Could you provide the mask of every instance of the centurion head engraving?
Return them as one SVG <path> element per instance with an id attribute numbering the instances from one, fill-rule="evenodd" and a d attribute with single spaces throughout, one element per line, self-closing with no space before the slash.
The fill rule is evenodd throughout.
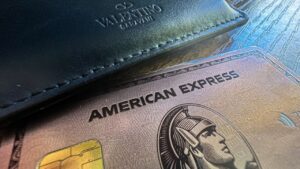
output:
<path id="1" fill-rule="evenodd" d="M 161 124 L 158 142 L 158 149 L 162 168 L 167 169 L 234 169 L 238 168 L 234 165 L 235 157 L 226 144 L 226 138 L 222 134 L 218 132 L 216 124 L 207 118 L 199 116 L 193 116 L 189 115 L 188 106 L 183 105 L 171 110 L 166 116 Z M 245 167 L 242 169 L 257 169 L 259 168 L 255 160 L 253 160 L 246 163 Z"/>

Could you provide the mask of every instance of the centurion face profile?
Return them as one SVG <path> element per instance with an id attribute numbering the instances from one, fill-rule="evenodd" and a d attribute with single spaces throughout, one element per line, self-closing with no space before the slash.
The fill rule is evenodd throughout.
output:
<path id="1" fill-rule="evenodd" d="M 188 104 L 178 106 L 169 111 L 163 120 L 160 127 L 158 142 L 158 150 L 162 169 L 261 169 L 256 156 L 246 140 L 236 131 L 234 131 L 234 128 L 223 129 L 226 133 L 231 135 L 231 138 L 235 137 L 235 135 L 240 138 L 231 139 L 231 141 L 236 143 L 241 142 L 241 144 L 236 146 L 233 153 L 227 144 L 226 137 L 222 133 L 218 131 L 218 125 L 211 120 L 205 117 L 206 115 L 216 119 L 221 126 L 226 126 L 226 120 L 222 120 L 222 117 L 218 117 L 218 113 L 215 112 L 204 106 Z M 189 114 L 189 109 L 193 109 L 193 114 L 197 114 L 197 111 L 201 111 L 199 116 L 193 116 Z M 239 159 L 236 154 L 244 154 L 239 156 Z"/>

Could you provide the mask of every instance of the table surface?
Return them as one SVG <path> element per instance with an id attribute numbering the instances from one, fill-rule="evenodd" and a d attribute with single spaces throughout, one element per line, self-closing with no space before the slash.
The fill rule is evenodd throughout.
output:
<path id="1" fill-rule="evenodd" d="M 245 12 L 249 15 L 249 20 L 246 25 L 231 32 L 230 33 L 230 41 L 223 48 L 222 52 L 234 50 L 251 46 L 257 46 L 262 48 L 270 53 L 279 59 L 283 63 L 288 67 L 294 71 L 298 75 L 300 75 L 300 29 L 299 31 L 300 23 L 300 0 L 252 0 L 247 4 L 239 8 Z"/>

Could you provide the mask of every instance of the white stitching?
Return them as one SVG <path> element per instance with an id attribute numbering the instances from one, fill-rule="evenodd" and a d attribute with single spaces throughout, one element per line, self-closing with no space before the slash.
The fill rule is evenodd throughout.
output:
<path id="1" fill-rule="evenodd" d="M 59 82 L 56 84 L 52 86 L 46 88 L 40 91 L 32 92 L 29 96 L 19 99 L 16 100 L 11 103 L 0 105 L 0 109 L 5 109 L 12 106 L 29 100 L 36 96 L 40 95 L 41 94 L 46 93 L 52 90 L 61 88 L 62 87 L 66 86 L 77 80 L 82 79 L 98 72 L 103 69 L 110 68 L 117 66 L 127 61 L 136 57 L 141 56 L 155 50 L 159 49 L 177 41 L 182 40 L 182 41 L 190 36 L 200 34 L 200 33 L 209 29 L 235 20 L 243 16 L 244 15 L 239 15 L 229 20 L 225 19 L 214 25 L 209 27 L 209 26 L 197 32 L 188 33 L 180 37 L 176 37 L 176 38 L 172 40 L 168 40 L 164 42 L 162 42 L 150 48 L 141 50 L 140 51 L 133 54 L 131 54 L 113 62 L 107 65 L 100 65 L 90 69 L 88 72 L 78 76 L 78 75 L 74 77 L 70 80 L 66 80 L 63 82 Z"/>

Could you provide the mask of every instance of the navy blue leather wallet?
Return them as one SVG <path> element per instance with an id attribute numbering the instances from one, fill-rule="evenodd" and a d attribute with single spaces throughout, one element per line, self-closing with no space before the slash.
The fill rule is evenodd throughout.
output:
<path id="1" fill-rule="evenodd" d="M 0 7 L 0 53 L 1 57 L 0 68 L 0 123 L 14 118 L 29 115 L 24 111 L 34 107 L 38 110 L 42 107 L 43 103 L 56 101 L 60 95 L 70 93 L 91 82 L 100 79 L 105 75 L 127 67 L 142 60 L 169 50 L 197 39 L 201 41 L 228 31 L 247 22 L 246 15 L 232 7 L 224 0 L 147 0 L 143 1 L 133 0 L 128 1 L 112 0 L 74 0 L 70 1 L 54 0 L 29 0 L 23 1 L 3 0 Z"/>

